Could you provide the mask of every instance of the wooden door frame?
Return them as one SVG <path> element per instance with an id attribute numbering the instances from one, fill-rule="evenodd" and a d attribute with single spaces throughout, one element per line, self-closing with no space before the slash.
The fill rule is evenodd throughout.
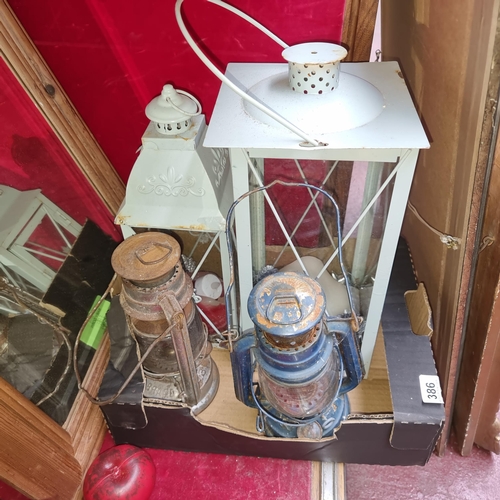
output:
<path id="1" fill-rule="evenodd" d="M 89 466 L 100 450 L 107 428 L 103 415 L 99 407 L 91 403 L 80 390 L 64 425 L 60 426 L 4 380 L 0 378 L 0 457 L 0 479 L 30 498 L 42 500 L 57 498 L 76 499 L 81 498 L 81 489 L 84 476 Z M 83 384 L 91 394 L 96 395 L 109 359 L 109 338 L 106 334 L 91 363 Z"/>
<path id="2" fill-rule="evenodd" d="M 496 419 L 500 398 L 500 386 L 498 382 L 500 367 L 500 234 L 498 201 L 500 197 L 500 139 L 498 132 L 500 121 L 500 111 L 498 107 L 500 96 L 500 35 L 498 29 L 500 25 L 500 9 L 497 13 L 497 29 L 489 75 L 488 92 L 484 114 L 479 161 L 484 166 L 485 174 L 483 185 L 479 186 L 477 197 L 478 221 L 471 269 L 471 284 L 465 312 L 465 331 L 453 418 L 453 424 L 457 435 L 460 452 L 464 455 L 469 455 L 474 443 L 500 454 L 500 423 Z"/>
<path id="3" fill-rule="evenodd" d="M 47 122 L 73 159 L 80 170 L 113 215 L 116 214 L 125 195 L 125 186 L 85 123 L 75 108 L 8 4 L 6 0 L 0 0 L 0 54 Z"/>
<path id="4" fill-rule="evenodd" d="M 348 50 L 348 54 L 345 61 L 360 62 L 369 61 L 371 50 L 379 0 L 345 0 L 341 42 L 345 45 Z"/>

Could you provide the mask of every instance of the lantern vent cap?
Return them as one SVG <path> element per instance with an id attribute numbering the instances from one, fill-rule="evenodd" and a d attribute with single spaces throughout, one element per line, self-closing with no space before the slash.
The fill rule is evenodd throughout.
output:
<path id="1" fill-rule="evenodd" d="M 169 274 L 178 262 L 181 255 L 181 251 L 179 243 L 171 236 L 164 233 L 153 231 L 136 234 L 128 238 L 119 245 L 113 253 L 111 261 L 114 271 L 123 278 L 136 283 L 149 282 L 160 278 Z"/>
<path id="2" fill-rule="evenodd" d="M 337 44 L 318 42 L 312 42 L 295 45 L 287 48 L 282 53 L 283 58 L 288 61 L 288 79 L 289 87 L 295 92 L 302 94 L 309 94 L 318 95 L 332 93 L 339 85 L 340 61 L 346 57 L 348 51 L 343 47 Z"/>
<path id="3" fill-rule="evenodd" d="M 343 47 L 337 44 L 320 42 L 312 42 L 294 45 L 287 48 L 282 52 L 282 57 L 289 62 L 304 65 L 310 65 L 335 63 L 344 59 L 347 55 L 347 50 Z"/>
<path id="4" fill-rule="evenodd" d="M 198 100 L 190 94 L 184 91 L 176 89 L 169 83 L 163 87 L 161 94 L 153 99 L 146 107 L 145 111 L 146 117 L 153 122 L 160 133 L 167 135 L 176 135 L 182 133 L 188 129 L 191 124 L 191 118 L 201 113 L 201 106 Z"/>
<path id="5" fill-rule="evenodd" d="M 263 279 L 255 286 L 250 294 L 248 302 L 248 309 L 251 319 L 258 328 L 274 336 L 286 338 L 299 335 L 310 330 L 319 323 L 325 313 L 326 301 L 325 296 L 318 282 L 300 273 L 294 272 L 278 272 Z"/>

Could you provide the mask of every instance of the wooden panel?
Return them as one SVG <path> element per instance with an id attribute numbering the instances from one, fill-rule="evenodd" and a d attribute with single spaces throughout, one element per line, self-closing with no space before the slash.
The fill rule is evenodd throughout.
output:
<path id="1" fill-rule="evenodd" d="M 5 0 L 0 0 L 0 53 L 61 141 L 65 146 L 85 176 L 112 213 L 116 214 L 125 194 L 125 187 L 80 116 L 16 18 Z"/>
<path id="2" fill-rule="evenodd" d="M 484 179 L 485 163 L 478 163 L 481 132 L 498 6 L 497 0 L 449 2 L 383 0 L 382 5 L 382 51 L 384 60 L 399 60 L 431 142 L 431 150 L 421 152 L 410 200 L 428 223 L 442 232 L 461 238 L 463 242 L 457 251 L 446 248 L 435 235 L 412 214 L 408 212 L 403 232 L 409 242 L 419 280 L 425 283 L 433 310 L 435 325 L 433 347 L 446 401 L 446 423 L 439 449 L 443 451 L 450 427 L 450 419 L 455 393 L 457 368 L 463 328 L 463 317 L 467 299 L 471 265 L 475 242 L 475 230 L 478 218 L 478 195 Z"/>
<path id="3" fill-rule="evenodd" d="M 67 420 L 62 428 L 0 377 L 0 478 L 26 495 L 38 499 L 59 498 L 64 499 L 81 498 L 81 484 L 87 469 L 100 450 L 107 429 L 103 415 L 99 407 L 91 403 L 85 396 L 82 391 L 78 394 Z M 83 384 L 91 394 L 96 394 L 109 359 L 109 339 L 106 335 L 91 363 Z"/>
<path id="4" fill-rule="evenodd" d="M 42 499 L 68 499 L 72 498 L 82 479 L 80 464 L 74 457 L 69 435 L 39 409 L 2 379 L 0 380 L 0 478 L 31 498 Z"/>
<path id="5" fill-rule="evenodd" d="M 80 463 L 85 466 L 89 460 L 87 449 L 98 436 L 94 435 L 94 431 L 104 426 L 104 421 L 99 407 L 93 404 L 87 399 L 81 390 L 76 398 L 69 415 L 63 427 L 70 434 L 72 444 L 75 451 L 75 455 Z M 88 373 L 84 381 L 83 385 L 91 395 L 95 396 L 97 393 L 109 360 L 110 344 L 108 334 L 102 339 L 102 344 L 94 357 L 88 370 Z"/>
<path id="6" fill-rule="evenodd" d="M 89 401 L 81 390 L 76 398 L 69 415 L 63 427 L 70 436 L 75 458 L 80 463 L 83 479 L 89 466 L 98 454 L 107 431 L 107 427 L 100 408 Z M 106 333 L 99 348 L 91 363 L 84 381 L 83 385 L 91 395 L 96 396 L 109 360 L 110 346 L 109 337 Z M 74 498 L 81 498 L 81 484 L 80 486 Z"/>
<path id="7" fill-rule="evenodd" d="M 346 45 L 349 51 L 345 61 L 369 61 L 378 5 L 378 0 L 345 0 L 344 17 L 342 31 L 342 43 Z"/>
<path id="8" fill-rule="evenodd" d="M 64 451 L 69 453 L 73 451 L 70 436 L 48 416 L 18 392 L 9 384 L 4 379 L 0 378 L 0 399 L 1 403 L 9 408 L 15 415 L 23 415 L 23 419 L 44 436 L 44 439 L 58 446 Z"/>
<path id="9" fill-rule="evenodd" d="M 478 195 L 480 217 L 477 246 L 482 249 L 473 263 L 474 278 L 471 293 L 470 305 L 454 415 L 454 424 L 457 434 L 461 453 L 465 455 L 470 454 L 474 442 L 480 440 L 483 446 L 487 446 L 496 452 L 500 452 L 499 443 L 494 439 L 495 433 L 491 431 L 495 426 L 500 390 L 495 374 L 499 367 L 500 303 L 498 299 L 500 276 L 500 204 L 500 143 L 498 137 L 498 123 L 493 127 L 493 116 L 496 106 L 490 105 L 490 109 L 485 111 L 484 128 L 481 144 L 485 146 L 481 153 L 489 167 L 486 172 L 485 184 Z M 496 105 L 500 87 L 500 35 L 496 39 L 487 100 Z M 481 242 L 490 240 L 493 244 L 483 247 Z M 492 142 L 496 147 L 488 149 Z M 481 437 L 475 438 L 478 431 Z M 487 161 L 491 154 L 491 162 Z"/>

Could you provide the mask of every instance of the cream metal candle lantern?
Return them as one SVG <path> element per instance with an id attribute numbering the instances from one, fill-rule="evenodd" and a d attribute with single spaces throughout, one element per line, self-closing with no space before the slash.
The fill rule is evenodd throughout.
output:
<path id="1" fill-rule="evenodd" d="M 209 232 L 219 232 L 225 228 L 225 219 L 224 214 L 232 201 L 229 197 L 232 188 L 226 185 L 230 179 L 228 169 L 228 152 L 224 149 L 211 150 L 203 147 L 202 143 L 206 132 L 205 119 L 198 102 L 190 94 L 176 89 L 171 85 L 165 85 L 160 96 L 154 98 L 146 108 L 146 114 L 151 121 L 142 138 L 142 148 L 133 168 L 127 184 L 126 196 L 119 210 L 115 222 L 121 225 L 127 236 L 132 233 L 131 228 L 162 228 Z"/>
<path id="2" fill-rule="evenodd" d="M 347 263 L 350 284 L 359 290 L 361 315 L 365 317 L 362 353 L 366 371 L 369 367 L 377 334 L 394 257 L 418 155 L 420 149 L 430 147 L 397 62 L 339 64 L 347 51 L 336 44 L 311 43 L 290 47 L 258 23 L 236 9 L 218 0 L 208 0 L 243 17 L 284 47 L 283 56 L 289 63 L 229 63 L 224 76 L 196 45 L 184 23 L 181 12 L 182 0 L 177 0 L 176 13 L 179 26 L 189 44 L 208 67 L 223 81 L 204 143 L 208 149 L 228 148 L 232 173 L 232 198 L 236 199 L 253 187 L 264 185 L 264 169 L 268 160 L 293 160 L 299 169 L 303 181 L 307 181 L 302 161 L 327 162 L 329 171 L 333 171 L 341 161 L 353 166 L 342 234 L 344 247 L 351 256 Z M 254 274 L 269 263 L 263 197 L 261 202 L 253 205 L 242 203 L 235 215 L 236 247 L 239 262 L 253 265 L 238 265 L 239 296 L 243 302 L 254 286 Z M 291 231 L 282 220 L 280 225 L 286 234 L 286 245 L 299 255 Z M 241 331 L 252 327 L 251 320 L 242 306 L 239 319 Z M 311 193 L 311 206 L 318 210 L 318 215 L 328 228 L 329 220 Z M 336 251 L 315 277 L 332 270 Z M 265 196 L 272 212 L 280 216 L 267 192 Z M 330 246 L 335 250 L 335 235 L 329 234 Z M 346 220 L 351 210 L 355 216 L 351 224 Z M 360 194 L 355 195 L 355 184 L 361 185 Z"/>

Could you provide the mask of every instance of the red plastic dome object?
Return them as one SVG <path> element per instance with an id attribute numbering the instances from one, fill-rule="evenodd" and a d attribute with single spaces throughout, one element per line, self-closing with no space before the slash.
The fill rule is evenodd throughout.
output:
<path id="1" fill-rule="evenodd" d="M 155 486 L 156 469 L 152 459 L 146 451 L 134 446 L 125 444 L 113 447 L 104 452 L 96 458 L 89 468 L 84 481 L 83 494 L 85 500 L 148 500 Z"/>

